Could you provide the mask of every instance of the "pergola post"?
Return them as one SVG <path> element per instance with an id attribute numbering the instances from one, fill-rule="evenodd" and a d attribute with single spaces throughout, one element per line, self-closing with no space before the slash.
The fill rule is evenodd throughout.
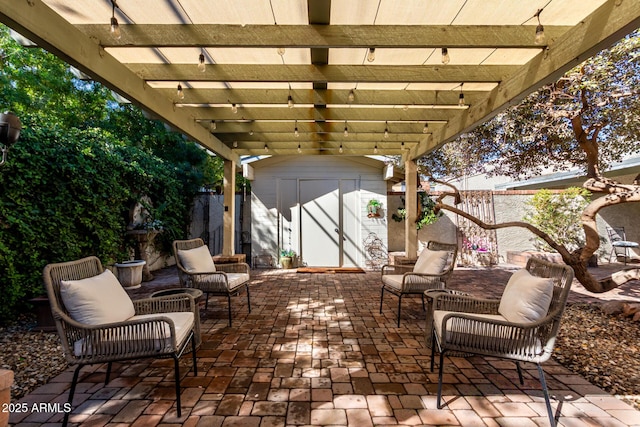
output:
<path id="1" fill-rule="evenodd" d="M 225 160 L 224 161 L 223 196 L 224 201 L 223 224 L 223 242 L 222 255 L 235 255 L 235 249 L 235 178 L 236 162 L 232 160 Z"/>
<path id="2" fill-rule="evenodd" d="M 416 258 L 418 245 L 418 231 L 416 227 L 417 213 L 417 187 L 418 183 L 417 164 L 416 160 L 405 160 L 405 206 L 406 210 L 405 229 L 405 250 L 407 258 Z"/>

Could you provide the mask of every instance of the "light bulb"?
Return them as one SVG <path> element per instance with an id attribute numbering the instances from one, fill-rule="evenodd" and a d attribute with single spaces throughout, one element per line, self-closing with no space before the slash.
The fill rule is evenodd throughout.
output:
<path id="1" fill-rule="evenodd" d="M 426 121 L 425 124 L 423 128 L 422 133 L 424 134 L 428 133 L 429 127 L 428 128 L 428 124 Z"/>
<path id="2" fill-rule="evenodd" d="M 349 133 L 347 126 L 345 126 L 344 131 L 344 136 L 347 137 L 348 137 Z"/>
<path id="3" fill-rule="evenodd" d="M 290 96 L 289 94 L 287 102 L 288 106 L 288 108 L 293 108 L 294 106 L 294 102 L 291 94 Z"/>
<path id="4" fill-rule="evenodd" d="M 403 111 L 408 111 L 409 107 L 406 103 L 403 107 Z"/>
<path id="5" fill-rule="evenodd" d="M 121 33 L 119 25 L 116 17 L 112 15 L 110 22 L 110 31 L 111 37 L 115 39 L 115 40 L 119 40 L 121 37 Z"/>
<path id="6" fill-rule="evenodd" d="M 378 150 L 377 143 L 374 147 L 374 154 L 377 154 L 378 152 Z"/>
<path id="7" fill-rule="evenodd" d="M 459 100 L 458 105 L 461 107 L 465 106 L 465 100 L 464 93 L 461 92 L 459 95 Z"/>
<path id="8" fill-rule="evenodd" d="M 285 53 L 285 47 L 278 47 L 277 50 L 278 55 L 283 56 Z"/>
<path id="9" fill-rule="evenodd" d="M 249 131 L 249 135 L 252 136 L 254 135 L 254 131 L 252 129 Z"/>
<path id="10" fill-rule="evenodd" d="M 269 151 L 269 149 L 266 143 L 264 146 L 264 151 L 267 152 Z"/>
<path id="11" fill-rule="evenodd" d="M 343 148 L 342 143 L 339 148 L 339 153 L 343 153 Z"/>
<path id="12" fill-rule="evenodd" d="M 205 58 L 204 54 L 200 52 L 198 64 L 198 69 L 199 71 L 204 73 L 206 69 Z"/>
<path id="13" fill-rule="evenodd" d="M 295 127 L 294 132 L 295 137 L 299 137 L 299 134 L 298 127 Z"/>
<path id="14" fill-rule="evenodd" d="M 237 114 L 238 110 L 238 108 L 236 104 L 234 103 L 232 103 L 231 108 L 231 110 L 233 114 Z"/>
<path id="15" fill-rule="evenodd" d="M 349 102 L 353 102 L 355 99 L 355 93 L 353 89 L 349 92 L 348 96 L 348 100 Z"/>
<path id="16" fill-rule="evenodd" d="M 300 143 L 299 145 L 298 143 L 297 152 L 300 153 L 302 152 L 301 147 Z"/>
<path id="17" fill-rule="evenodd" d="M 215 120 L 212 120 L 210 124 L 210 131 L 213 131 L 217 129 L 217 124 Z"/>
<path id="18" fill-rule="evenodd" d="M 389 132 L 388 127 L 389 126 L 385 127 L 384 133 L 384 137 L 385 139 L 389 138 Z M 387 123 L 386 121 L 385 123 Z"/>
<path id="19" fill-rule="evenodd" d="M 538 24 L 536 28 L 536 30 L 534 42 L 536 45 L 541 45 L 545 43 L 546 39 L 543 25 L 539 24 Z"/>
<path id="20" fill-rule="evenodd" d="M 237 141 L 234 141 L 233 143 L 233 147 L 236 148 L 238 147 L 238 145 Z"/>
<path id="21" fill-rule="evenodd" d="M 444 47 L 441 49 L 442 59 L 442 63 L 445 64 L 449 64 L 450 62 L 450 57 L 448 52 L 448 48 Z"/>
<path id="22" fill-rule="evenodd" d="M 178 83 L 177 88 L 177 97 L 182 100 L 185 97 L 183 89 L 180 83 L 179 85 Z"/>
<path id="23" fill-rule="evenodd" d="M 368 62 L 373 62 L 375 59 L 375 48 L 369 48 L 366 59 L 367 59 Z"/>
<path id="24" fill-rule="evenodd" d="M 401 143 L 401 149 L 404 149 L 405 145 L 404 141 L 402 142 Z"/>

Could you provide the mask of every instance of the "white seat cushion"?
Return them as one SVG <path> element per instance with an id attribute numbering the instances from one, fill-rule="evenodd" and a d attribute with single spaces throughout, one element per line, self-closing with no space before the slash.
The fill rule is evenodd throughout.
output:
<path id="1" fill-rule="evenodd" d="M 404 275 L 390 275 L 384 274 L 386 275 L 382 275 L 382 280 L 383 284 L 401 291 L 403 276 Z"/>
<path id="2" fill-rule="evenodd" d="M 243 273 L 227 273 L 228 283 L 229 281 L 229 287 L 231 290 L 241 285 L 250 280 L 250 278 L 249 274 Z"/>
<path id="3" fill-rule="evenodd" d="M 133 316 L 126 320 L 136 320 L 151 319 L 161 317 L 167 317 L 173 321 L 175 329 L 177 349 L 181 347 L 189 336 L 194 324 L 194 314 L 191 312 L 168 312 Z M 117 353 L 120 348 L 135 348 L 136 346 L 147 345 L 146 340 L 136 343 L 129 334 L 118 335 L 104 336 L 100 338 L 100 344 L 102 349 L 107 348 L 113 349 L 112 353 Z M 163 328 L 159 330 L 149 330 L 149 333 L 153 333 L 153 345 L 156 352 L 167 352 L 172 351 L 172 342 L 170 328 L 167 323 L 163 323 Z M 77 356 L 93 354 L 94 350 L 90 339 L 82 339 L 74 342 L 74 354 Z"/>
<path id="4" fill-rule="evenodd" d="M 450 253 L 447 251 L 435 251 L 425 248 L 421 253 L 416 262 L 413 269 L 414 272 L 424 274 L 433 274 L 438 275 L 442 273 L 446 266 Z"/>
<path id="5" fill-rule="evenodd" d="M 191 273 L 203 273 L 216 271 L 215 265 L 209 250 L 206 246 L 201 246 L 196 248 L 185 250 L 178 250 L 177 254 L 180 261 L 185 270 Z"/>
<path id="6" fill-rule="evenodd" d="M 531 275 L 526 269 L 521 269 L 513 274 L 507 284 L 503 292 L 498 310 L 508 321 L 516 323 L 530 323 L 535 322 L 546 316 L 553 296 L 553 283 L 552 279 L 539 277 Z"/>
<path id="7" fill-rule="evenodd" d="M 106 270 L 97 276 L 79 280 L 61 281 L 60 290 L 62 301 L 71 318 L 81 323 L 91 325 L 98 325 L 124 321 L 134 315 L 135 311 L 132 301 L 117 279 L 110 270 Z"/>

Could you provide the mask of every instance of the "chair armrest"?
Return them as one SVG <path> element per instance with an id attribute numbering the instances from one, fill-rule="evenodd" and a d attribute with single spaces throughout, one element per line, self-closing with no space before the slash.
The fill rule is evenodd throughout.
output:
<path id="1" fill-rule="evenodd" d="M 441 293 L 432 294 L 434 310 L 441 310 L 467 313 L 486 314 L 497 314 L 500 300 L 479 298 L 469 295 L 464 295 L 448 293 Z"/>
<path id="2" fill-rule="evenodd" d="M 216 271 L 222 271 L 228 273 L 241 273 L 250 274 L 250 266 L 246 263 L 231 263 L 229 264 L 216 264 Z"/>
<path id="3" fill-rule="evenodd" d="M 134 307 L 136 315 L 147 314 L 152 314 L 172 312 L 191 312 L 196 313 L 196 304 L 192 295 L 184 293 L 186 294 L 177 294 L 160 297 L 133 300 Z"/>
<path id="4" fill-rule="evenodd" d="M 391 264 L 387 264 L 382 266 L 381 273 L 382 275 L 391 274 L 402 274 L 413 269 L 413 265 L 403 265 Z"/>

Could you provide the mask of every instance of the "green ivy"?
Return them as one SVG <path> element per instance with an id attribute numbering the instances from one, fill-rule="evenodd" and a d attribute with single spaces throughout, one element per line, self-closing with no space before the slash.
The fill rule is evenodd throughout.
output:
<path id="1" fill-rule="evenodd" d="M 419 230 L 425 226 L 436 222 L 443 214 L 442 212 L 435 213 L 435 209 L 436 203 L 432 200 L 426 192 L 418 192 L 418 197 L 421 208 L 418 216 L 416 220 L 416 228 Z M 405 197 L 402 197 L 402 206 L 397 209 L 397 213 L 392 213 L 392 219 L 398 222 L 400 222 L 406 219 Z"/>

